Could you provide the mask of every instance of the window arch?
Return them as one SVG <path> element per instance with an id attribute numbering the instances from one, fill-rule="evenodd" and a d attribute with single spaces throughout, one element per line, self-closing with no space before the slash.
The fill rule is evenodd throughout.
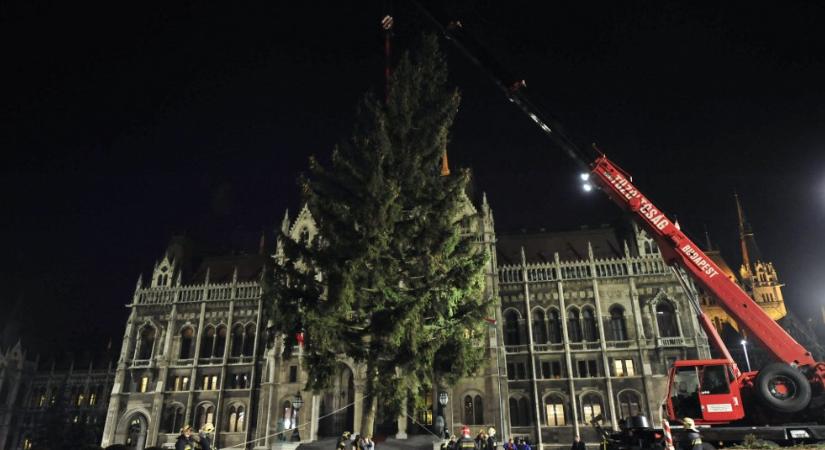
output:
<path id="1" fill-rule="evenodd" d="M 511 426 L 529 426 L 531 422 L 531 415 L 529 407 L 529 400 L 525 397 L 515 398 L 517 397 L 510 397 L 509 402 L 510 418 Z"/>
<path id="2" fill-rule="evenodd" d="M 565 406 L 564 407 L 565 402 L 561 396 L 557 394 L 551 394 L 545 398 L 545 413 L 547 426 L 562 426 L 566 425 Z"/>
<path id="3" fill-rule="evenodd" d="M 614 340 L 621 341 L 628 340 L 626 325 L 624 314 L 624 308 L 619 305 L 614 305 L 609 309 L 610 319 L 610 325 L 611 335 Z"/>
<path id="4" fill-rule="evenodd" d="M 533 330 L 534 342 L 538 344 L 547 344 L 547 334 L 546 329 L 545 314 L 543 310 L 537 308 L 533 313 Z"/>
<path id="5" fill-rule="evenodd" d="M 591 392 L 585 394 L 581 397 L 582 419 L 583 423 L 588 424 L 596 417 L 604 412 L 602 398 L 596 393 Z"/>
<path id="6" fill-rule="evenodd" d="M 465 395 L 463 405 L 464 409 L 463 420 L 465 424 L 476 424 L 475 419 L 474 404 L 472 395 Z"/>
<path id="7" fill-rule="evenodd" d="M 656 318 L 659 331 L 661 337 L 679 337 L 679 331 L 676 317 L 673 306 L 668 301 L 659 301 L 656 306 Z"/>
<path id="8" fill-rule="evenodd" d="M 142 360 L 147 360 L 151 358 L 153 353 L 156 331 L 154 327 L 150 324 L 146 324 L 141 328 L 138 346 L 137 359 Z"/>
<path id="9" fill-rule="evenodd" d="M 232 328 L 231 339 L 231 346 L 230 355 L 233 357 L 238 357 L 242 355 L 243 351 L 244 328 L 241 324 L 237 324 Z"/>
<path id="10" fill-rule="evenodd" d="M 583 337 L 585 341 L 592 342 L 598 340 L 598 333 L 597 324 L 595 319 L 595 315 L 593 309 L 589 307 L 582 308 Z"/>
<path id="11" fill-rule="evenodd" d="M 549 341 L 553 343 L 562 343 L 562 327 L 560 315 L 558 310 L 552 309 L 549 312 Z"/>
<path id="12" fill-rule="evenodd" d="M 184 424 L 184 407 L 179 404 L 174 404 L 167 407 L 164 413 L 164 418 L 162 422 L 164 431 L 168 433 L 177 433 Z"/>
<path id="13" fill-rule="evenodd" d="M 254 351 L 256 334 L 255 325 L 250 323 L 246 326 L 245 331 L 244 339 L 243 356 L 253 356 Z"/>
<path id="14" fill-rule="evenodd" d="M 513 310 L 509 310 L 505 315 L 505 345 L 520 345 L 519 324 L 519 314 Z"/>
<path id="15" fill-rule="evenodd" d="M 226 344 L 227 329 L 225 325 L 219 325 L 216 330 L 213 357 L 223 357 Z"/>
<path id="16" fill-rule="evenodd" d="M 510 424 L 512 426 L 521 426 L 521 419 L 519 415 L 518 404 L 518 399 L 511 397 L 509 400 Z"/>
<path id="17" fill-rule="evenodd" d="M 619 393 L 618 398 L 620 414 L 620 418 L 625 418 L 638 415 L 642 413 L 641 404 L 641 396 L 636 392 L 631 390 L 627 390 Z"/>
<path id="18" fill-rule="evenodd" d="M 532 415 L 530 409 L 529 401 L 527 397 L 523 397 L 518 400 L 519 411 L 519 415 L 521 419 L 524 426 L 529 426 L 532 422 Z"/>
<path id="19" fill-rule="evenodd" d="M 204 331 L 201 340 L 200 358 L 209 358 L 212 354 L 213 349 L 215 341 L 215 329 L 212 325 L 208 325 Z"/>
<path id="20" fill-rule="evenodd" d="M 243 405 L 234 405 L 229 408 L 227 416 L 227 426 L 226 431 L 231 432 L 243 432 L 245 423 L 245 410 Z"/>
<path id="21" fill-rule="evenodd" d="M 214 406 L 209 403 L 203 403 L 198 406 L 196 410 L 195 421 L 195 429 L 201 429 L 204 425 L 208 423 L 214 425 Z"/>
<path id="22" fill-rule="evenodd" d="M 575 342 L 582 342 L 582 331 L 579 311 L 575 308 L 570 308 L 568 311 L 568 337 L 570 341 Z"/>
<path id="23" fill-rule="evenodd" d="M 193 357 L 194 343 L 194 330 L 191 326 L 187 326 L 182 328 L 181 333 L 181 337 L 179 357 L 181 359 L 189 359 Z"/>

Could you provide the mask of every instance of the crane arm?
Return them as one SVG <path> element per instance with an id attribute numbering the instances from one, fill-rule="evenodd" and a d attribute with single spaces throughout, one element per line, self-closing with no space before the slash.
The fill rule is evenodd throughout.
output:
<path id="1" fill-rule="evenodd" d="M 591 177 L 614 202 L 627 211 L 631 213 L 633 217 L 658 244 L 667 263 L 679 265 L 704 289 L 716 298 L 719 303 L 736 321 L 743 328 L 778 360 L 793 364 L 805 366 L 814 366 L 816 362 L 810 353 L 764 312 L 755 301 L 736 284 L 723 274 L 720 268 L 693 242 L 670 221 L 663 212 L 633 185 L 628 175 L 603 154 L 595 160 L 591 166 Z"/>

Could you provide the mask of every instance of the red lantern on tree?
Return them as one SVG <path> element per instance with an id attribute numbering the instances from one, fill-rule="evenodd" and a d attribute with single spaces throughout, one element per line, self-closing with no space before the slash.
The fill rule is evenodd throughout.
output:
<path id="1" fill-rule="evenodd" d="M 299 346 L 303 347 L 304 343 L 304 332 L 302 331 L 296 333 L 296 341 L 297 341 Z"/>

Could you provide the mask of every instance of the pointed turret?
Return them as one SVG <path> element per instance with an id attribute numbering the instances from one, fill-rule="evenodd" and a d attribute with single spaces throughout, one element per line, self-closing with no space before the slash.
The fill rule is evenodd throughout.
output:
<path id="1" fill-rule="evenodd" d="M 441 175 L 444 176 L 448 176 L 450 175 L 450 171 L 448 161 L 448 157 L 446 147 L 441 158 Z"/>
<path id="2" fill-rule="evenodd" d="M 281 225 L 281 232 L 284 234 L 288 234 L 290 226 L 289 210 L 287 209 L 285 212 Z"/>

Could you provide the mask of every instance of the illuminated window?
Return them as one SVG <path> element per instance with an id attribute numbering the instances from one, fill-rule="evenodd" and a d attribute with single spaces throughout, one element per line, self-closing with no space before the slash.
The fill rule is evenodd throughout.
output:
<path id="1" fill-rule="evenodd" d="M 149 379 L 148 375 L 141 378 L 141 379 L 139 392 L 143 393 L 147 392 L 148 388 Z"/>
<path id="2" fill-rule="evenodd" d="M 25 450 L 31 450 L 32 446 L 32 442 L 30 438 L 29 437 L 25 437 L 22 444 L 22 449 Z"/>
<path id="3" fill-rule="evenodd" d="M 562 426 L 566 425 L 564 410 L 564 402 L 562 398 L 557 395 L 551 395 L 546 398 L 545 403 L 545 412 L 547 420 L 547 426 Z"/>
<path id="4" fill-rule="evenodd" d="M 85 396 L 83 393 L 79 393 L 76 400 L 76 405 L 78 406 L 82 406 L 84 399 L 85 401 Z"/>
<path id="5" fill-rule="evenodd" d="M 584 424 L 590 423 L 592 420 L 603 412 L 601 397 L 593 393 L 588 393 L 583 396 L 581 401 L 582 403 L 582 419 Z"/>
<path id="6" fill-rule="evenodd" d="M 227 427 L 227 431 L 232 432 L 244 432 L 244 422 L 245 414 L 244 407 L 240 405 L 230 407 L 228 416 Z"/>
<path id="7" fill-rule="evenodd" d="M 97 402 L 97 395 L 95 392 L 91 392 L 89 398 L 89 406 L 95 406 Z"/>
<path id="8" fill-rule="evenodd" d="M 617 359 L 613 361 L 614 376 L 618 377 L 631 376 L 635 376 L 635 370 L 634 365 L 632 359 Z"/>

